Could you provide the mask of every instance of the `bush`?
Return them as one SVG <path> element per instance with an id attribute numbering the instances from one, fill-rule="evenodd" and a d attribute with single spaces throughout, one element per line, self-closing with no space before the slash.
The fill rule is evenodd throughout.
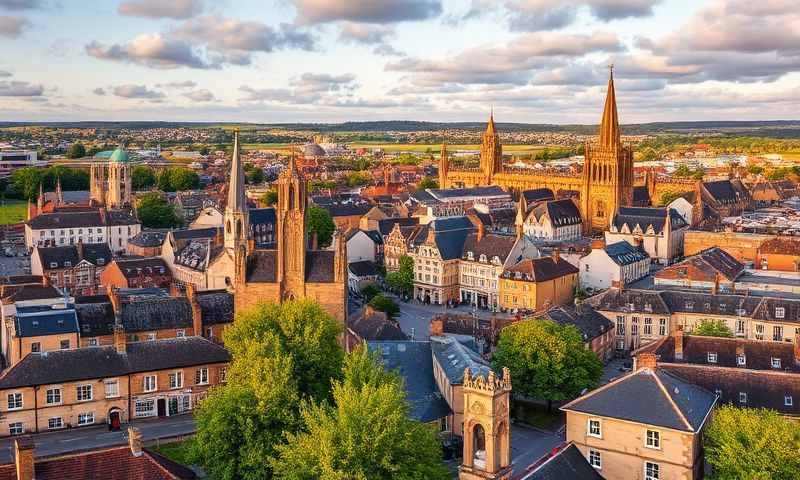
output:
<path id="1" fill-rule="evenodd" d="M 396 302 L 390 298 L 382 294 L 377 294 L 370 300 L 369 305 L 374 309 L 386 313 L 389 318 L 393 317 L 397 315 L 400 311 L 400 309 Z"/>

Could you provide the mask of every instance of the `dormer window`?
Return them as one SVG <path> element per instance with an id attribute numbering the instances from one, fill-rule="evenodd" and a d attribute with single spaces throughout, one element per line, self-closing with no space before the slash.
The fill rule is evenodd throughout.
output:
<path id="1" fill-rule="evenodd" d="M 98 258 L 97 261 L 97 265 L 104 265 L 105 263 L 105 259 L 103 258 Z"/>
<path id="2" fill-rule="evenodd" d="M 737 357 L 737 365 L 740 366 L 745 366 L 746 364 L 746 356 L 743 354 L 738 354 Z"/>
<path id="3" fill-rule="evenodd" d="M 688 310 L 692 310 L 694 305 L 694 303 L 689 301 L 686 301 L 685 304 L 685 308 Z"/>
<path id="4" fill-rule="evenodd" d="M 479 258 L 479 261 L 483 263 L 487 262 L 487 258 L 485 254 L 481 254 Z"/>
<path id="5" fill-rule="evenodd" d="M 58 266 L 57 262 L 50 262 L 50 268 L 57 268 Z"/>
<path id="6" fill-rule="evenodd" d="M 470 252 L 467 252 L 467 256 L 468 260 L 474 260 L 474 255 L 472 251 L 468 251 Z"/>
<path id="7" fill-rule="evenodd" d="M 717 353 L 715 352 L 708 352 L 707 357 L 708 363 L 717 363 Z"/>
<path id="8" fill-rule="evenodd" d="M 652 304 L 649 303 L 645 303 L 644 306 L 644 310 L 647 312 L 652 312 Z"/>
<path id="9" fill-rule="evenodd" d="M 780 358 L 772 357 L 771 360 L 771 364 L 772 368 L 779 369 L 781 368 L 781 360 Z"/>
<path id="10" fill-rule="evenodd" d="M 776 307 L 775 310 L 775 318 L 778 318 L 783 319 L 785 316 L 785 308 L 783 307 Z"/>
<path id="11" fill-rule="evenodd" d="M 65 261 L 64 264 L 65 267 L 70 267 L 72 266 L 71 261 Z"/>

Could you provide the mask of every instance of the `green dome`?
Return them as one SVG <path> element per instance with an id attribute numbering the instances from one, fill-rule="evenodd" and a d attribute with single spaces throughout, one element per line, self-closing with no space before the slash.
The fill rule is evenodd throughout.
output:
<path id="1" fill-rule="evenodd" d="M 129 163 L 129 157 L 127 152 L 122 148 L 120 147 L 113 151 L 113 152 L 109 158 L 109 162 Z"/>

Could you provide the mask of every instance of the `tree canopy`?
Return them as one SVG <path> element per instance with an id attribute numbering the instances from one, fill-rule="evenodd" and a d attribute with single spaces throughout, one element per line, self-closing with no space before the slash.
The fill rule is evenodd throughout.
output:
<path id="1" fill-rule="evenodd" d="M 79 142 L 71 144 L 66 153 L 66 157 L 70 159 L 75 159 L 82 158 L 86 156 L 86 150 L 83 144 Z"/>
<path id="2" fill-rule="evenodd" d="M 676 199 L 681 197 L 682 195 L 680 193 L 676 192 L 665 192 L 661 195 L 660 200 L 660 205 L 665 206 L 669 204 Z"/>
<path id="3" fill-rule="evenodd" d="M 720 480 L 754 479 L 759 480 L 788 480 L 797 478 L 800 467 L 800 425 L 779 415 L 776 411 L 764 409 L 739 408 L 725 405 L 716 409 L 713 418 L 705 434 L 705 459 L 713 467 L 713 479 Z"/>
<path id="4" fill-rule="evenodd" d="M 692 328 L 692 335 L 718 337 L 733 337 L 733 333 L 723 320 L 704 319 Z"/>
<path id="5" fill-rule="evenodd" d="M 143 165 L 138 165 L 133 168 L 131 176 L 132 186 L 135 190 L 144 190 L 148 189 L 156 184 L 156 176 L 154 170 L 150 167 Z"/>
<path id="6" fill-rule="evenodd" d="M 418 190 L 430 189 L 434 189 L 439 188 L 438 181 L 431 177 L 424 177 L 417 186 Z"/>
<path id="7" fill-rule="evenodd" d="M 278 194 L 276 189 L 270 189 L 261 197 L 261 201 L 267 206 L 271 206 L 277 204 L 278 198 Z"/>
<path id="8" fill-rule="evenodd" d="M 397 315 L 400 311 L 400 309 L 396 302 L 389 297 L 379 293 L 380 294 L 375 295 L 370 299 L 369 304 L 373 309 L 386 313 L 387 317 L 393 317 Z"/>
<path id="9" fill-rule="evenodd" d="M 493 357 L 493 368 L 499 371 L 504 367 L 508 367 L 514 380 L 514 392 L 531 398 L 553 401 L 569 400 L 577 396 L 585 389 L 595 388 L 602 376 L 602 364 L 595 353 L 585 348 L 581 333 L 574 326 L 557 324 L 549 320 L 534 319 L 520 322 L 504 328 L 501 332 L 497 348 Z"/>
<path id="10" fill-rule="evenodd" d="M 331 245 L 333 232 L 335 231 L 336 227 L 329 212 L 323 208 L 313 204 L 311 204 L 308 209 L 307 215 L 308 215 L 307 221 L 309 233 L 316 232 L 318 244 L 320 248 L 325 248 Z"/>
<path id="11" fill-rule="evenodd" d="M 251 184 L 259 184 L 263 182 L 265 177 L 263 169 L 254 166 L 247 163 L 244 167 L 246 179 L 246 183 Z"/>
<path id="12" fill-rule="evenodd" d="M 144 227 L 151 228 L 172 228 L 180 226 L 182 223 L 176 214 L 175 207 L 168 202 L 162 195 L 156 192 L 151 192 L 140 196 L 137 201 L 137 214 Z"/>
<path id="13" fill-rule="evenodd" d="M 171 167 L 162 171 L 157 177 L 157 182 L 158 189 L 167 192 L 189 190 L 193 190 L 199 188 L 199 177 L 196 172 L 183 167 Z"/>
<path id="14" fill-rule="evenodd" d="M 85 190 L 89 189 L 89 173 L 82 169 L 76 169 L 63 166 L 53 166 L 45 169 L 32 167 L 26 167 L 15 170 L 11 176 L 11 185 L 17 196 L 26 199 L 34 200 L 38 197 L 39 185 L 42 185 L 44 191 L 54 191 L 58 179 L 61 179 L 62 190 L 66 191 Z"/>
<path id="15" fill-rule="evenodd" d="M 413 290 L 414 274 L 414 261 L 410 256 L 404 255 L 400 257 L 398 264 L 398 270 L 386 274 L 386 282 L 390 288 L 409 296 Z"/>

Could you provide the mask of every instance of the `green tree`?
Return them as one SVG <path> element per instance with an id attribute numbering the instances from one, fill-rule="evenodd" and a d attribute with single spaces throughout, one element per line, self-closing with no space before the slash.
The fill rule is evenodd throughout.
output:
<path id="1" fill-rule="evenodd" d="M 209 148 L 207 145 L 203 145 L 199 150 L 199 153 L 203 156 L 207 156 L 210 152 Z"/>
<path id="2" fill-rule="evenodd" d="M 79 142 L 75 142 L 67 149 L 66 157 L 70 159 L 75 159 L 82 158 L 86 156 L 86 150 L 83 144 Z"/>
<path id="3" fill-rule="evenodd" d="M 660 200 L 660 205 L 665 206 L 667 205 L 676 199 L 682 196 L 680 193 L 676 192 L 665 192 L 661 195 Z"/>
<path id="4" fill-rule="evenodd" d="M 361 294 L 368 303 L 377 295 L 381 293 L 380 289 L 373 283 L 369 283 L 363 287 L 360 291 Z"/>
<path id="5" fill-rule="evenodd" d="M 723 320 L 704 319 L 692 328 L 692 335 L 718 337 L 733 337 L 733 333 Z"/>
<path id="6" fill-rule="evenodd" d="M 741 479 L 764 480 L 785 480 L 796 479 L 800 470 L 800 425 L 783 417 L 773 410 L 746 408 L 742 409 L 726 405 L 716 409 L 713 418 L 705 434 L 705 459 L 712 466 L 714 473 L 713 478 L 719 480 L 737 480 Z"/>
<path id="7" fill-rule="evenodd" d="M 143 190 L 148 189 L 156 184 L 156 176 L 154 170 L 150 167 L 142 165 L 138 165 L 133 168 L 131 177 L 132 185 L 135 190 Z"/>
<path id="8" fill-rule="evenodd" d="M 353 187 L 362 186 L 368 184 L 372 179 L 370 175 L 367 172 L 361 171 L 349 173 L 345 178 L 345 184 L 349 187 Z"/>
<path id="9" fill-rule="evenodd" d="M 312 203 L 308 209 L 307 215 L 308 215 L 307 221 L 309 233 L 316 232 L 318 244 L 320 248 L 325 248 L 331 245 L 333 232 L 335 231 L 336 227 L 330 214 L 327 210 Z"/>
<path id="10" fill-rule="evenodd" d="M 377 355 L 371 354 L 362 345 L 348 356 L 343 379 L 333 384 L 333 404 L 308 405 L 302 409 L 303 428 L 301 432 L 288 434 L 286 444 L 278 447 L 279 455 L 273 463 L 273 470 L 278 478 L 297 480 L 341 480 L 348 479 L 359 480 L 389 478 L 401 480 L 422 479 L 445 479 L 451 478 L 441 461 L 441 446 L 433 428 L 420 422 L 409 419 L 410 408 L 400 378 L 395 374 L 385 372 Z"/>
<path id="11" fill-rule="evenodd" d="M 389 318 L 396 316 L 400 312 L 400 308 L 394 300 L 382 294 L 378 294 L 373 296 L 369 303 L 372 308 L 378 311 L 384 312 Z"/>
<path id="12" fill-rule="evenodd" d="M 435 189 L 439 188 L 438 182 L 431 177 L 424 177 L 417 186 L 417 190 L 431 189 Z"/>
<path id="13" fill-rule="evenodd" d="M 595 388 L 602 376 L 602 364 L 595 353 L 585 348 L 582 336 L 578 329 L 570 325 L 561 325 L 548 320 L 534 319 L 517 323 L 503 329 L 493 359 L 493 368 L 499 372 L 504 367 L 508 367 L 514 380 L 514 392 L 527 397 L 546 400 L 550 410 L 551 402 L 568 400 L 576 397 L 585 389 Z"/>
<path id="14" fill-rule="evenodd" d="M 400 257 L 398 264 L 398 270 L 386 274 L 386 281 L 390 288 L 409 296 L 413 290 L 414 274 L 414 261 L 410 256 L 404 255 Z"/>
<path id="15" fill-rule="evenodd" d="M 39 186 L 43 183 L 45 170 L 33 167 L 24 167 L 14 171 L 11 176 L 11 185 L 16 192 L 23 198 L 35 201 L 38 196 Z"/>
<path id="16" fill-rule="evenodd" d="M 261 184 L 264 180 L 264 173 L 263 169 L 248 164 L 244 167 L 246 178 L 246 182 L 249 184 Z"/>
<path id="17" fill-rule="evenodd" d="M 169 169 L 169 176 L 171 185 L 174 191 L 194 190 L 198 188 L 200 183 L 198 174 L 195 172 L 186 168 L 178 167 Z"/>
<path id="18" fill-rule="evenodd" d="M 278 194 L 276 189 L 270 189 L 261 197 L 261 201 L 267 206 L 271 206 L 277 204 L 278 198 Z"/>
<path id="19" fill-rule="evenodd" d="M 172 228 L 180 226 L 182 223 L 176 214 L 175 207 L 168 202 L 162 195 L 156 192 L 150 192 L 139 197 L 137 203 L 137 214 L 144 227 L 151 228 Z"/>
<path id="20" fill-rule="evenodd" d="M 773 181 L 781 180 L 785 179 L 790 170 L 783 168 L 774 169 L 767 174 L 767 179 Z"/>
<path id="21" fill-rule="evenodd" d="M 685 164 L 682 164 L 677 167 L 673 173 L 675 177 L 687 178 L 692 176 L 693 172 L 689 166 Z"/>
<path id="22" fill-rule="evenodd" d="M 702 181 L 704 177 L 704 172 L 702 168 L 698 168 L 690 177 L 694 180 L 698 180 Z"/>
<path id="23" fill-rule="evenodd" d="M 759 174 L 763 173 L 764 169 L 763 167 L 756 165 L 750 165 L 747 169 L 748 173 L 755 175 L 759 175 Z"/>

